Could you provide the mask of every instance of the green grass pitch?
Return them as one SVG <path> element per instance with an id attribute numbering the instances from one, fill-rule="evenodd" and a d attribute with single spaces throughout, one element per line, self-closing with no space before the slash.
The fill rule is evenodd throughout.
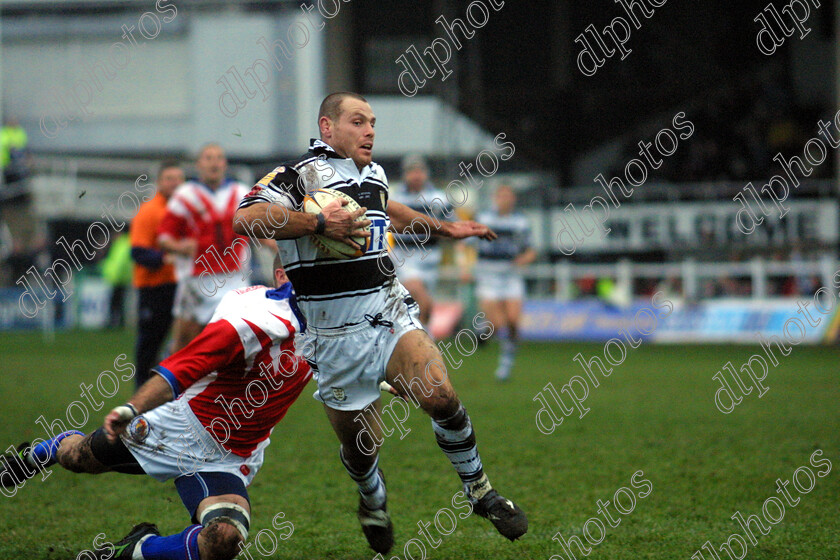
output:
<path id="1" fill-rule="evenodd" d="M 806 495 L 790 490 L 801 502 L 786 509 L 784 518 L 747 550 L 747 559 L 840 559 L 840 439 L 837 420 L 838 390 L 837 349 L 828 347 L 797 347 L 767 377 L 768 392 L 760 399 L 754 391 L 728 416 L 715 409 L 713 376 L 728 360 L 738 366 L 757 350 L 746 346 L 643 346 L 635 350 L 588 396 L 589 413 L 582 419 L 573 414 L 549 436 L 536 430 L 534 395 L 550 381 L 558 388 L 583 370 L 571 360 L 578 351 L 587 357 L 604 354 L 601 344 L 522 344 L 512 380 L 501 385 L 492 378 L 497 347 L 491 343 L 449 373 L 471 416 L 488 476 L 502 494 L 517 501 L 530 517 L 529 534 L 513 544 L 505 540 L 482 518 L 459 519 L 455 531 L 434 548 L 426 544 L 427 559 L 568 559 L 552 535 L 579 536 L 587 519 L 598 516 L 596 500 L 608 500 L 641 469 L 654 488 L 627 516 L 610 511 L 621 520 L 587 556 L 594 559 L 689 559 L 708 539 L 722 560 L 730 558 L 717 547 L 734 533 L 745 534 L 730 516 L 760 514 L 765 499 L 776 495 L 776 478 L 788 479 L 820 448 L 833 467 Z M 280 513 L 295 526 L 291 538 L 278 541 L 272 559 L 373 559 L 374 553 L 368 548 L 356 520 L 357 492 L 338 461 L 337 444 L 319 405 L 307 390 L 274 432 L 265 465 L 252 486 L 252 538 L 264 530 L 261 543 L 265 551 L 279 533 L 270 522 Z M 136 522 L 153 520 L 165 534 L 181 531 L 189 521 L 172 484 L 123 475 L 75 475 L 56 468 L 48 480 L 32 479 L 12 497 L 0 497 L 0 559 L 70 559 L 91 546 L 93 537 L 102 532 L 113 543 Z M 0 343 L 0 444 L 3 448 L 44 434 L 34 420 L 62 418 L 69 403 L 81 399 L 79 383 L 90 384 L 124 352 L 133 361 L 131 331 L 96 332 L 59 332 L 54 343 L 45 343 L 39 334 L 3 333 Z M 413 408 L 404 440 L 393 434 L 386 443 L 380 463 L 386 474 L 397 543 L 391 555 L 404 560 L 403 544 L 418 536 L 418 522 L 433 522 L 437 511 L 448 508 L 460 482 L 434 441 L 428 418 Z M 95 430 L 108 410 L 130 396 L 132 383 L 122 383 L 119 393 L 91 415 L 83 430 Z M 417 547 L 408 548 L 416 560 L 422 557 Z M 252 559 L 265 557 L 251 547 Z"/>

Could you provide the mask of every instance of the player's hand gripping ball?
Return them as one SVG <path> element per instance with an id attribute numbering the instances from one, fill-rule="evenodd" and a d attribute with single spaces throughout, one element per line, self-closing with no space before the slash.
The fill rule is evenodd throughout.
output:
<path id="1" fill-rule="evenodd" d="M 353 236 L 350 238 L 362 248 L 356 249 L 345 243 L 319 234 L 312 234 L 311 238 L 320 251 L 336 259 L 348 259 L 362 256 L 367 250 L 370 237 Z M 329 189 L 319 189 L 306 195 L 303 202 L 303 211 L 312 214 L 318 214 L 324 206 L 336 199 L 342 199 L 347 200 L 347 204 L 341 208 L 351 213 L 360 209 L 360 205 L 350 196 L 340 191 Z M 356 222 L 363 221 L 367 218 L 363 215 L 356 218 Z M 368 224 L 362 231 L 369 231 L 370 227 Z"/>

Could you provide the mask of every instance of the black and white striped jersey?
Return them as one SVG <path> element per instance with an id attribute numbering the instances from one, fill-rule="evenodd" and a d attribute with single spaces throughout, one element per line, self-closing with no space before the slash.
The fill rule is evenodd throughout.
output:
<path id="1" fill-rule="evenodd" d="M 480 213 L 476 219 L 480 223 L 488 226 L 499 236 L 495 241 L 477 240 L 478 261 L 477 268 L 482 271 L 497 273 L 514 270 L 513 259 L 527 250 L 531 245 L 530 239 L 531 231 L 529 222 L 526 216 L 517 212 L 501 215 L 494 211 Z"/>
<path id="2" fill-rule="evenodd" d="M 384 308 L 389 285 L 393 278 L 393 268 L 384 249 L 386 241 L 385 235 L 390 223 L 386 211 L 388 200 L 388 183 L 385 173 L 379 165 L 373 162 L 359 171 L 352 159 L 340 157 L 330 146 L 320 140 L 312 140 L 307 154 L 296 160 L 283 163 L 259 181 L 240 204 L 240 209 L 260 202 L 275 203 L 296 211 L 301 211 L 305 194 L 321 188 L 336 189 L 352 197 L 359 205 L 367 208 L 366 216 L 371 222 L 371 239 L 366 253 L 361 257 L 343 260 L 331 258 L 318 250 L 310 236 L 276 240 L 285 270 L 296 292 L 299 305 L 309 324 L 318 328 L 332 328 L 362 322 L 365 314 L 375 314 Z M 387 264 L 380 264 L 377 259 L 384 259 Z M 253 227 L 258 236 L 259 225 Z"/>

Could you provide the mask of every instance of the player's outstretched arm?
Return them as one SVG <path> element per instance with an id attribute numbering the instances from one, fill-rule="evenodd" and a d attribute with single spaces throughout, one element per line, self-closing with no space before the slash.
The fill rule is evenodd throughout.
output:
<path id="1" fill-rule="evenodd" d="M 476 237 L 490 241 L 497 239 L 497 234 L 486 225 L 470 220 L 464 221 L 450 222 L 445 224 L 448 231 L 448 236 L 457 239 L 463 239 L 471 237 Z"/>
<path id="2" fill-rule="evenodd" d="M 387 212 L 391 220 L 392 228 L 399 233 L 406 233 L 425 234 L 431 231 L 431 235 L 461 239 L 471 237 L 477 237 L 488 240 L 494 240 L 497 236 L 488 226 L 472 221 L 461 221 L 449 222 L 439 221 L 429 216 L 416 211 L 405 205 L 395 201 L 388 201 Z"/>
<path id="3" fill-rule="evenodd" d="M 354 212 L 349 212 L 342 207 L 348 203 L 342 199 L 337 199 L 324 206 L 321 213 L 322 219 L 319 215 L 291 210 L 282 205 L 260 202 L 238 209 L 234 217 L 233 229 L 237 234 L 251 236 L 252 232 L 270 233 L 274 239 L 291 239 L 317 233 L 338 241 L 342 241 L 355 249 L 360 248 L 350 237 L 370 237 L 370 232 L 361 230 L 371 224 L 369 220 L 354 221 L 359 217 L 364 215 L 367 209 L 363 206 Z"/>
<path id="4" fill-rule="evenodd" d="M 133 418 L 138 415 L 153 409 L 175 398 L 170 385 L 160 374 L 154 374 L 147 382 L 142 385 L 126 404 L 116 407 L 105 417 L 104 428 L 109 441 L 114 442 L 125 429 Z"/>

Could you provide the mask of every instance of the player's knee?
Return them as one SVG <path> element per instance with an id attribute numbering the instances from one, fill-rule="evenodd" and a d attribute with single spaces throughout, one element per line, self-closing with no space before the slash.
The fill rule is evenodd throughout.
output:
<path id="1" fill-rule="evenodd" d="M 233 525 L 223 520 L 215 519 L 201 531 L 208 554 L 207 560 L 231 560 L 236 557 L 239 552 L 239 544 L 245 541 L 237 528 Z M 204 555 L 202 555 L 202 560 L 205 560 Z"/>
<path id="2" fill-rule="evenodd" d="M 434 419 L 446 418 L 450 417 L 459 410 L 460 402 L 455 393 L 450 387 L 444 386 L 437 389 L 432 397 L 427 398 L 423 408 Z"/>
<path id="3" fill-rule="evenodd" d="M 239 544 L 247 540 L 248 533 L 250 526 L 250 516 L 247 510 L 238 504 L 230 503 L 216 503 L 206 508 L 201 514 L 199 521 L 204 527 L 202 530 L 200 548 L 206 551 L 207 559 L 202 553 L 201 560 L 232 560 L 239 552 Z"/>

